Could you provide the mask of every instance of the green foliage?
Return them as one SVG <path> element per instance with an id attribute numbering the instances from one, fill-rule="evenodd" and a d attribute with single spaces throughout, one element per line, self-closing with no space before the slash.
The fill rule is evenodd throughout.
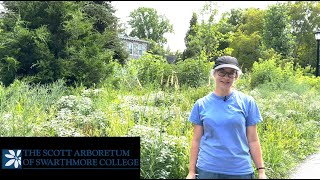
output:
<path id="1" fill-rule="evenodd" d="M 259 49 L 260 49 L 261 38 L 256 32 L 250 35 L 246 35 L 240 32 L 236 32 L 233 39 L 234 39 L 230 45 L 230 46 L 233 50 L 231 55 L 237 58 L 242 69 L 244 73 L 251 70 L 253 63 L 259 59 L 260 53 Z"/>
<path id="2" fill-rule="evenodd" d="M 16 76 L 17 69 L 19 68 L 19 62 L 15 59 L 11 57 L 4 57 L 6 58 L 2 58 L 0 64 L 0 78 L 1 82 L 5 85 L 7 85 L 13 82 Z"/>
<path id="3" fill-rule="evenodd" d="M 227 22 L 235 27 L 236 31 L 240 25 L 244 22 L 244 13 L 242 9 L 238 8 L 236 9 L 231 9 L 230 12 L 227 12 L 223 13 L 223 17 L 226 18 L 227 18 Z"/>
<path id="4" fill-rule="evenodd" d="M 1 77 L 5 85 L 9 85 L 17 77 L 21 77 L 26 75 L 33 76 L 38 76 L 35 78 L 35 82 L 43 81 L 44 82 L 52 82 L 53 75 L 58 68 L 55 69 L 53 58 L 53 54 L 51 54 L 48 45 L 50 34 L 45 26 L 42 26 L 35 30 L 30 30 L 23 27 L 25 23 L 17 18 L 16 24 L 12 32 L 3 32 L 5 39 L 3 39 L 4 47 L 0 49 L 0 57 L 2 60 L 0 66 L 7 67 L 7 70 L 3 71 Z M 15 60 L 14 71 L 10 70 L 9 61 L 4 60 L 10 58 Z M 13 65 L 11 62 L 11 68 Z"/>
<path id="5" fill-rule="evenodd" d="M 132 68 L 128 65 L 131 63 L 128 63 L 123 66 L 118 65 L 114 66 L 114 72 L 113 76 L 109 76 L 106 80 L 109 87 L 110 83 L 111 82 L 112 82 L 112 87 L 118 89 L 127 89 L 127 88 L 131 89 L 141 87 L 141 85 L 137 77 L 137 73 L 138 73 L 136 69 Z M 109 79 L 113 77 L 113 81 L 109 81 L 111 80 Z M 105 82 L 104 84 L 106 84 Z"/>
<path id="6" fill-rule="evenodd" d="M 236 81 L 234 85 L 235 88 L 239 90 L 244 92 L 248 91 L 252 89 L 251 84 L 252 80 L 251 82 L 251 76 L 252 78 L 251 72 L 247 72 L 242 74 L 241 75 Z"/>
<path id="7" fill-rule="evenodd" d="M 51 83 L 59 79 L 65 79 L 68 85 L 73 85 L 80 83 L 89 87 L 99 83 L 112 73 L 112 65 L 108 64 L 114 60 L 123 63 L 128 56 L 118 37 L 117 26 L 117 18 L 113 15 L 114 11 L 109 1 L 101 3 L 97 2 L 81 1 L 74 2 L 68 1 L 30 1 L 26 2 L 22 1 L 7 1 L 3 4 L 10 12 L 4 17 L 3 21 L 1 35 L 5 38 L 0 38 L 0 69 L 7 68 L 6 72 L 2 70 L 1 79 L 6 86 L 13 82 L 14 78 L 25 78 L 30 75 L 29 80 L 36 83 Z M 8 58 L 13 59 L 17 62 L 16 66 L 8 65 Z M 103 14 L 96 14 L 103 11 Z"/>
<path id="8" fill-rule="evenodd" d="M 87 16 L 92 18 L 94 21 L 94 29 L 95 29 L 101 33 L 107 31 L 109 31 L 115 28 L 117 28 L 117 25 L 118 21 L 116 16 L 114 15 L 115 11 L 113 7 L 112 6 L 110 1 L 86 1 L 88 2 L 84 3 L 84 11 Z"/>
<path id="9" fill-rule="evenodd" d="M 253 8 L 249 8 L 242 11 L 238 10 L 239 11 L 231 11 L 237 14 L 232 14 L 231 18 L 238 18 L 239 24 L 237 24 L 237 29 L 231 38 L 229 47 L 233 49 L 232 53 L 231 55 L 235 57 L 239 60 L 239 63 L 242 68 L 241 68 L 244 73 L 251 70 L 253 63 L 258 60 L 261 56 L 260 52 L 262 48 L 261 47 L 262 41 L 261 34 L 262 36 L 263 26 L 264 12 L 265 11 Z M 235 23 L 234 20 L 230 22 Z"/>
<path id="10" fill-rule="evenodd" d="M 198 17 L 197 19 L 197 14 L 194 12 L 190 21 L 189 29 L 186 34 L 184 40 L 186 47 L 182 55 L 182 59 L 192 58 L 192 57 L 196 56 L 196 49 L 189 44 L 189 43 L 191 40 L 191 38 L 196 36 L 196 32 L 195 27 L 196 27 L 198 23 L 197 24 Z"/>
<path id="11" fill-rule="evenodd" d="M 62 76 L 66 78 L 68 84 L 81 83 L 88 87 L 99 83 L 103 80 L 110 74 L 112 74 L 112 64 L 108 63 L 112 61 L 113 52 L 112 51 L 104 47 L 105 41 L 105 34 L 95 33 L 92 29 L 92 22 L 90 22 L 90 19 L 84 19 L 84 18 L 80 11 L 75 14 L 72 14 L 73 18 L 69 21 L 66 21 L 64 27 L 66 32 L 70 33 L 70 38 L 66 45 L 65 53 L 68 54 L 68 59 L 60 59 L 61 66 Z"/>
<path id="12" fill-rule="evenodd" d="M 152 40 L 149 40 L 148 50 L 147 52 L 151 54 L 162 56 L 164 57 L 166 53 L 164 47 Z"/>
<path id="13" fill-rule="evenodd" d="M 260 62 L 254 62 L 252 70 L 251 85 L 253 89 L 261 84 L 266 84 L 270 85 L 270 86 L 275 89 L 279 89 L 277 88 L 283 89 L 291 83 L 295 81 L 295 78 L 301 76 L 302 73 L 298 71 L 294 71 L 293 64 L 292 62 L 288 62 L 281 66 L 281 64 L 277 64 L 277 62 L 280 62 L 279 59 L 273 58 L 272 59 L 264 61 L 263 62 L 260 58 Z"/>
<path id="14" fill-rule="evenodd" d="M 294 49 L 295 63 L 299 63 L 302 67 L 306 67 L 310 65 L 315 66 L 316 61 L 314 60 L 315 58 L 317 46 L 314 36 L 314 31 L 319 25 L 319 19 L 320 7 L 318 1 L 300 1 L 290 2 L 290 0 L 287 4 L 290 16 L 290 21 L 292 28 L 292 34 L 296 37 Z"/>
<path id="15" fill-rule="evenodd" d="M 187 59 L 183 61 L 179 61 L 176 68 L 177 68 L 179 83 L 182 85 L 186 85 L 192 87 L 197 87 L 207 83 L 208 82 L 210 69 L 212 69 L 211 63 L 209 63 L 205 57 L 201 58 L 201 57 L 198 59 Z"/>
<path id="16" fill-rule="evenodd" d="M 136 125 L 131 130 L 127 136 L 137 136 L 141 137 L 141 171 L 140 176 L 144 179 L 169 179 L 176 178 L 184 176 L 186 172 L 181 173 L 182 168 L 183 170 L 184 165 L 183 165 L 186 154 L 183 153 L 187 151 L 187 141 L 186 137 L 182 136 L 179 137 L 170 135 L 166 133 L 161 132 L 159 128 L 148 127 L 144 126 Z"/>
<path id="17" fill-rule="evenodd" d="M 208 17 L 208 19 L 201 19 L 201 23 L 192 26 L 192 33 L 188 34 L 187 39 L 188 37 L 188 45 L 186 43 L 189 53 L 195 54 L 191 58 L 195 58 L 205 51 L 206 58 L 211 59 L 212 57 L 216 58 L 220 56 L 230 52 L 229 50 L 225 51 L 228 47 L 230 40 L 231 35 L 234 29 L 232 25 L 228 23 L 226 19 L 223 19 L 217 23 L 215 21 L 215 17 L 218 13 L 218 9 L 215 2 L 207 2 L 204 6 L 201 12 L 202 17 Z"/>
<path id="18" fill-rule="evenodd" d="M 178 179 L 185 178 L 188 172 L 191 140 L 192 136 L 192 126 L 187 119 L 194 102 L 212 91 L 212 87 L 203 84 L 196 87 L 191 87 L 187 84 L 175 89 L 157 86 L 151 89 L 148 84 L 153 82 L 146 81 L 144 86 L 133 86 L 119 89 L 115 89 L 108 84 L 98 89 L 88 89 L 80 83 L 75 87 L 66 87 L 64 81 L 55 82 L 54 84 L 45 86 L 17 80 L 7 87 L 0 85 L 0 136 L 68 136 L 72 137 L 79 136 L 141 136 L 141 172 L 140 177 L 144 179 L 153 178 Z M 290 170 L 296 166 L 301 160 L 315 151 L 320 139 L 319 129 L 320 107 L 317 103 L 320 101 L 319 90 L 320 79 L 313 76 L 304 76 L 301 70 L 292 71 L 292 63 L 282 64 L 275 58 L 255 63 L 258 71 L 243 74 L 236 82 L 236 88 L 241 90 L 255 98 L 262 114 L 264 121 L 258 124 L 258 131 L 262 147 L 263 156 L 267 169 L 267 176 L 272 179 L 288 177 Z M 271 71 L 272 77 L 282 76 L 292 80 L 284 86 L 277 85 L 284 79 L 264 81 L 253 89 L 249 88 L 254 73 L 263 74 L 261 65 L 278 69 L 275 72 Z M 129 86 L 116 72 L 121 71 L 122 66 L 114 61 L 115 82 L 120 83 L 119 87 Z M 149 70 L 156 70 L 152 64 L 163 64 L 153 60 L 149 62 L 134 62 L 132 66 L 145 64 L 153 67 Z M 186 64 L 199 63 L 200 59 L 191 61 Z M 145 59 L 161 58 L 148 55 Z M 139 75 L 138 69 L 129 69 Z M 132 73 L 128 73 L 126 77 L 132 77 Z M 153 75 L 145 71 L 145 75 Z M 205 55 L 201 57 L 204 63 Z M 128 70 L 124 65 L 123 69 Z"/>
<path id="19" fill-rule="evenodd" d="M 296 79 L 297 83 L 300 84 L 308 85 L 310 87 L 306 87 L 309 88 L 319 90 L 320 88 L 320 78 L 318 77 L 319 78 L 314 78 L 314 76 L 300 76 L 300 77 Z"/>
<path id="20" fill-rule="evenodd" d="M 256 33 L 260 36 L 262 35 L 264 22 L 265 10 L 263 10 L 255 8 L 248 8 L 243 11 L 243 20 L 241 24 L 239 26 L 239 31 L 243 32 L 246 35 L 250 35 L 254 33 Z"/>
<path id="21" fill-rule="evenodd" d="M 195 27 L 197 32 L 198 33 L 194 36 L 190 36 L 190 41 L 189 43 L 191 47 L 193 47 L 197 53 L 198 57 L 203 50 L 206 52 L 206 56 L 208 59 L 212 57 L 217 57 L 221 55 L 218 50 L 220 39 L 222 39 L 223 34 L 218 31 L 218 27 L 212 24 L 212 22 L 208 22 Z"/>
<path id="22" fill-rule="evenodd" d="M 162 56 L 154 55 L 153 55 L 149 53 L 146 53 L 138 59 L 133 59 L 128 62 L 126 67 L 128 72 L 131 72 L 130 76 L 134 77 L 133 81 L 138 81 L 142 87 L 144 87 L 150 84 L 151 84 L 155 87 L 160 87 L 165 84 L 167 79 L 168 79 L 170 67 L 171 65 L 167 63 L 167 62 Z"/>
<path id="23" fill-rule="evenodd" d="M 103 136 L 105 135 L 103 130 L 109 125 L 107 120 L 105 121 L 106 116 L 103 112 L 98 109 L 93 108 L 94 104 L 92 100 L 89 96 L 96 95 L 100 92 L 98 90 L 92 91 L 90 88 L 82 92 L 81 96 L 70 95 L 68 96 L 63 96 L 57 101 L 55 105 L 57 109 L 57 115 L 50 122 L 46 122 L 43 126 L 48 127 L 48 130 L 52 132 L 54 136 L 62 137 L 71 136 L 71 137 L 78 136 Z M 81 130 L 79 131 L 71 127 L 77 127 Z M 59 126 L 56 125 L 59 124 Z"/>
<path id="24" fill-rule="evenodd" d="M 131 33 L 130 31 L 130 36 L 134 37 L 136 36 L 141 39 L 153 40 L 155 42 L 162 46 L 167 42 L 167 40 L 164 36 L 165 33 L 172 33 L 173 31 L 173 27 L 172 25 L 166 17 L 162 15 L 158 15 L 158 13 L 155 8 L 140 7 L 130 13 L 130 18 L 129 22 L 128 22 L 132 29 Z"/>
<path id="25" fill-rule="evenodd" d="M 209 71 L 212 67 L 212 63 L 207 61 L 204 56 L 200 59 L 188 59 L 184 61 L 180 61 L 176 64 L 168 64 L 166 60 L 162 57 L 157 55 L 153 55 L 149 53 L 146 53 L 138 59 L 133 59 L 129 61 L 126 65 L 122 67 L 118 66 L 115 71 L 114 77 L 119 80 L 114 80 L 119 83 L 117 87 L 130 88 L 130 89 L 135 87 L 170 88 L 178 89 L 182 86 L 188 86 L 195 87 L 200 86 L 208 82 L 209 78 Z"/>
<path id="26" fill-rule="evenodd" d="M 0 123 L 2 124 L 0 128 L 0 136 L 45 136 L 51 133 L 46 131 L 47 129 L 42 124 L 53 118 L 55 111 L 56 107 L 54 105 L 61 96 L 66 93 L 66 89 L 64 81 L 60 80 L 49 85 L 43 85 L 35 84 L 31 85 L 23 81 L 16 80 L 9 86 L 5 88 L 1 85 L 0 92 Z"/>
<path id="27" fill-rule="evenodd" d="M 267 175 L 270 179 L 281 178 L 287 178 L 292 169 L 307 156 L 311 154 L 317 150 L 319 135 L 318 129 L 319 127 L 319 116 L 313 113 L 320 109 L 316 105 L 319 97 L 307 88 L 302 92 L 297 93 L 291 90 L 289 91 L 270 88 L 267 84 L 250 92 L 250 94 L 254 96 L 260 108 L 264 121 L 258 125 L 258 131 L 262 147 L 263 156 L 267 169 Z M 294 86 L 304 86 L 304 84 L 299 85 L 294 83 Z"/>
<path id="28" fill-rule="evenodd" d="M 238 53 L 239 60 L 245 69 L 253 63 L 252 71 L 247 71 L 236 82 L 236 88 L 253 96 L 260 108 L 264 121 L 258 125 L 258 130 L 268 178 L 286 178 L 293 167 L 308 155 L 314 152 L 320 141 L 319 126 L 319 100 L 320 79 L 310 74 L 314 72 L 314 65 L 315 43 L 311 29 L 318 26 L 318 3 L 296 2 L 290 15 L 294 26 L 294 35 L 298 37 L 295 48 L 295 59 L 282 58 L 287 49 L 286 40 L 291 40 L 286 28 L 288 19 L 281 14 L 284 7 L 269 10 L 265 20 L 272 35 L 269 44 L 260 47 L 259 31 L 262 21 L 255 11 L 235 11 L 231 19 L 224 19 L 217 23 L 213 21 L 217 11 L 208 6 L 210 19 L 192 27 L 195 34 L 188 36 L 190 47 L 199 55 L 170 65 L 160 56 L 147 53 L 139 59 L 123 63 L 121 52 L 118 48 L 116 26 L 107 2 L 38 2 L 23 2 L 15 1 L 4 3 L 13 11 L 21 14 L 7 14 L 0 24 L 0 136 L 141 136 L 141 178 L 165 178 L 180 179 L 186 177 L 188 170 L 192 129 L 187 119 L 194 102 L 213 90 L 207 83 L 212 63 L 207 59 L 224 54 Z M 151 51 L 163 53 L 162 47 L 158 44 Z M 238 37 L 238 45 L 235 40 L 233 46 L 228 46 L 232 37 Z M 54 82 L 47 85 L 34 84 L 34 82 Z M 237 29 L 243 33 L 232 34 Z M 67 87 L 66 84 L 74 84 L 74 87 Z M 310 12 L 310 16 L 305 16 L 304 12 Z M 278 36 L 277 32 L 283 32 L 282 36 Z M 53 81 L 60 78 L 66 81 Z M 280 41 L 285 45 L 278 47 Z"/>
<path id="29" fill-rule="evenodd" d="M 283 56 L 287 58 L 292 56 L 293 51 L 294 39 L 293 35 L 290 32 L 291 26 L 289 22 L 290 22 L 288 11 L 285 5 L 279 4 L 277 4 L 269 7 L 266 12 L 264 20 L 263 35 L 263 41 L 267 49 L 272 48 L 274 49 Z"/>

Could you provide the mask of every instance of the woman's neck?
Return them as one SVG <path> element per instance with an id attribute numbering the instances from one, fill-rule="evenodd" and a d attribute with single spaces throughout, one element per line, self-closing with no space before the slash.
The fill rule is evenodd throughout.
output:
<path id="1" fill-rule="evenodd" d="M 231 88 L 227 90 L 223 89 L 224 90 L 216 88 L 214 91 L 214 93 L 218 96 L 229 96 L 227 95 L 231 94 L 232 90 Z"/>

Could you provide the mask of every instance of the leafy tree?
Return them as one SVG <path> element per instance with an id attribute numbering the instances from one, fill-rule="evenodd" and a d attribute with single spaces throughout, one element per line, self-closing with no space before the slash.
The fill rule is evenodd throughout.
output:
<path id="1" fill-rule="evenodd" d="M 164 36 L 165 33 L 172 33 L 173 31 L 173 27 L 172 25 L 166 17 L 161 15 L 158 15 L 157 11 L 153 8 L 140 7 L 129 14 L 131 19 L 128 22 L 132 29 L 131 33 L 130 31 L 130 36 L 136 37 L 147 40 L 152 40 L 157 43 L 162 47 L 167 41 L 167 40 Z"/>
<path id="2" fill-rule="evenodd" d="M 103 32 L 107 30 L 117 30 L 118 28 L 118 18 L 114 15 L 115 11 L 109 1 L 88 1 L 84 7 L 84 12 L 89 16 L 87 17 L 92 17 L 94 20 L 94 28 L 100 32 Z"/>
<path id="3" fill-rule="evenodd" d="M 239 30 L 243 32 L 244 34 L 249 35 L 250 35 L 256 32 L 258 35 L 262 35 L 263 29 L 263 22 L 265 14 L 265 10 L 261 10 L 257 8 L 248 8 L 243 11 L 243 20 L 241 24 L 239 26 Z"/>
<path id="4" fill-rule="evenodd" d="M 229 47 L 233 49 L 232 56 L 237 57 L 241 66 L 243 71 L 251 70 L 252 66 L 254 62 L 258 61 L 260 56 L 260 52 L 262 41 L 263 22 L 264 14 L 264 10 L 253 8 L 249 8 L 242 11 L 242 17 L 241 24 L 237 24 L 238 28 L 233 37 Z"/>
<path id="5" fill-rule="evenodd" d="M 54 55 L 49 49 L 48 44 L 50 36 L 51 35 L 46 26 L 42 26 L 35 30 L 31 30 L 25 27 L 25 23 L 18 17 L 16 20 L 15 24 L 12 28 L 12 31 L 4 31 L 0 33 L 2 37 L 0 41 L 3 45 L 0 49 L 0 63 L 1 73 L 0 77 L 2 82 L 6 85 L 8 85 L 13 82 L 15 78 L 20 78 L 26 75 L 35 76 L 35 81 L 38 81 L 40 79 L 45 82 L 49 81 L 53 81 L 59 71 L 59 67 L 54 59 Z M 41 77 L 38 76 L 41 74 Z"/>
<path id="6" fill-rule="evenodd" d="M 112 10 L 103 17 L 93 13 L 92 8 L 96 10 L 104 7 L 108 12 L 109 5 L 84 1 L 5 1 L 4 4 L 8 12 L 3 20 L 1 36 L 6 37 L 0 39 L 3 45 L 0 49 L 0 68 L 3 69 L 7 68 L 8 71 L 2 71 L 1 80 L 6 79 L 6 84 L 10 84 L 15 77 L 22 78 L 29 76 L 33 77 L 33 82 L 49 83 L 61 79 L 65 79 L 68 84 L 82 83 L 86 86 L 90 86 L 98 83 L 112 72 L 112 68 L 108 65 L 116 57 L 124 57 L 120 48 L 120 40 L 117 36 L 117 29 L 114 25 L 118 23 L 112 21 L 117 19 L 108 18 L 113 12 Z M 8 76 L 12 78 L 7 80 Z"/>
<path id="7" fill-rule="evenodd" d="M 93 28 L 97 30 L 97 31 L 101 33 L 108 32 L 108 37 L 106 37 L 108 41 L 104 47 L 108 49 L 112 49 L 114 51 L 113 55 L 113 59 L 115 59 L 122 64 L 124 64 L 129 55 L 125 49 L 124 45 L 123 45 L 121 40 L 118 38 L 118 34 L 123 32 L 124 30 L 119 27 L 120 25 L 118 21 L 118 18 L 114 15 L 115 11 L 110 1 L 88 1 L 84 7 L 84 12 L 90 17 L 94 19 L 94 23 Z"/>
<path id="8" fill-rule="evenodd" d="M 314 68 L 316 63 L 315 59 L 316 49 L 316 42 L 314 38 L 314 31 L 320 27 L 320 3 L 316 1 L 297 1 L 295 2 L 288 2 L 287 6 L 289 10 L 289 14 L 291 18 L 292 34 L 296 37 L 295 42 L 294 54 L 293 55 L 295 58 L 295 63 L 297 63 L 303 67 L 308 67 L 306 66 L 312 65 Z"/>
<path id="9" fill-rule="evenodd" d="M 198 23 L 197 22 L 197 14 L 194 12 L 193 11 L 192 17 L 190 21 L 190 23 L 189 30 L 188 30 L 184 39 L 185 45 L 186 45 L 186 49 L 184 51 L 182 55 L 182 59 L 185 59 L 194 57 L 197 53 L 196 48 L 192 47 L 190 43 L 192 37 L 195 37 L 197 32 L 196 31 L 195 29 Z"/>
<path id="10" fill-rule="evenodd" d="M 294 38 L 291 33 L 291 28 L 290 21 L 288 13 L 288 9 L 283 5 L 278 3 L 278 4 L 270 6 L 267 10 L 265 16 L 264 20 L 263 37 L 263 41 L 266 49 L 272 48 L 281 54 L 282 56 L 287 58 L 292 57 L 293 52 Z"/>
<path id="11" fill-rule="evenodd" d="M 219 44 L 218 49 L 217 47 L 218 52 L 222 52 L 221 55 L 224 54 L 222 55 L 231 55 L 229 54 L 228 54 L 227 49 L 228 48 L 230 47 L 230 44 L 234 35 L 234 33 L 236 29 L 236 27 L 229 23 L 228 22 L 226 18 L 221 18 L 217 24 L 216 23 L 217 29 L 217 30 L 221 35 L 220 39 L 219 40 Z"/>
<path id="12" fill-rule="evenodd" d="M 232 56 L 236 57 L 239 61 L 239 63 L 242 68 L 243 72 L 246 72 L 247 70 L 251 70 L 252 66 L 254 62 L 258 61 L 260 54 L 260 50 L 259 52 L 261 41 L 261 36 L 259 36 L 257 31 L 250 35 L 247 35 L 239 31 L 235 34 L 235 35 L 234 39 L 230 45 L 230 49 L 231 47 L 233 49 Z"/>
<path id="13" fill-rule="evenodd" d="M 215 4 L 211 2 L 205 4 L 200 12 L 201 17 L 199 25 L 193 26 L 193 30 L 196 32 L 195 35 L 191 34 L 187 35 L 189 39 L 188 46 L 193 48 L 193 52 L 195 52 L 197 56 L 201 56 L 200 55 L 204 49 L 205 55 L 207 60 L 209 60 L 213 57 L 219 56 L 225 52 L 223 52 L 218 50 L 218 49 L 220 45 L 220 40 L 223 40 L 223 33 L 219 32 L 219 25 L 215 22 L 215 18 L 218 12 L 216 5 L 217 4 Z M 206 18 L 202 17 L 207 17 L 207 20 Z"/>
<path id="14" fill-rule="evenodd" d="M 148 53 L 150 53 L 156 55 L 165 56 L 166 52 L 166 50 L 159 44 L 152 40 L 148 40 L 149 42 L 149 46 L 148 44 L 149 48 Z"/>
<path id="15" fill-rule="evenodd" d="M 228 23 L 234 26 L 236 31 L 237 29 L 240 25 L 244 23 L 243 10 L 243 9 L 238 8 L 236 9 L 231 9 L 231 11 L 229 12 L 223 13 L 222 18 L 227 18 L 227 23 Z"/>
<path id="16" fill-rule="evenodd" d="M 216 26 L 215 25 L 215 17 L 217 16 L 218 12 L 217 4 L 214 2 L 206 2 L 200 12 L 202 17 L 201 25 L 199 26 L 198 33 L 199 37 L 200 37 L 203 44 L 201 47 L 200 51 L 205 50 L 207 59 L 209 59 L 216 54 L 217 50 L 219 46 L 219 41 L 221 34 L 217 31 L 218 27 Z M 208 17 L 206 21 L 205 19 L 206 15 Z"/>

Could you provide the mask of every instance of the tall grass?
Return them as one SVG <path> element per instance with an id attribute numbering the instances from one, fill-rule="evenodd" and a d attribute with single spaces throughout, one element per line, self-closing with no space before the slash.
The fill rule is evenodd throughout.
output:
<path id="1" fill-rule="evenodd" d="M 45 133 L 39 128 L 39 124 L 46 121 L 51 120 L 54 116 L 55 112 L 55 108 L 53 105 L 65 92 L 66 87 L 62 81 L 58 81 L 50 85 L 35 85 L 31 86 L 24 82 L 16 81 L 5 89 L 2 85 L 0 88 L 1 89 L 0 100 L 0 136 L 41 136 Z"/>
<path id="2" fill-rule="evenodd" d="M 15 81 L 12 85 L 6 88 L 0 85 L 0 136 L 71 136 L 94 136 L 98 137 L 105 136 L 109 137 L 118 136 L 141 136 L 141 178 L 145 179 L 154 178 L 158 179 L 163 178 L 185 178 L 188 172 L 190 147 L 192 135 L 192 126 L 188 119 L 189 114 L 195 101 L 213 90 L 213 85 L 203 84 L 196 87 L 190 87 L 182 84 L 177 88 L 166 88 L 157 86 L 155 81 L 152 85 L 134 86 L 118 85 L 114 88 L 108 84 L 94 88 L 88 89 L 80 85 L 74 88 L 66 88 L 62 80 L 50 85 L 30 85 L 22 81 Z M 254 97 L 261 111 L 264 121 L 258 125 L 258 129 L 262 147 L 263 155 L 267 169 L 266 173 L 269 178 L 287 178 L 291 169 L 307 156 L 314 152 L 319 145 L 320 135 L 318 130 L 320 126 L 320 91 L 318 87 L 320 79 L 298 76 L 287 82 L 281 78 L 281 82 L 268 81 L 269 75 L 264 84 L 255 83 L 256 87 L 252 88 L 251 84 L 252 80 L 251 74 L 246 74 L 236 83 L 236 88 Z M 265 73 L 258 73 L 253 80 L 262 79 L 258 76 Z"/>

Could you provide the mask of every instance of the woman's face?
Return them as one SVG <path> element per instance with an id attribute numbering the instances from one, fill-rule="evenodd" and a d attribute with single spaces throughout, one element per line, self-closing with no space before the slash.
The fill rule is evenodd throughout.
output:
<path id="1" fill-rule="evenodd" d="M 224 90 L 229 90 L 232 86 L 238 75 L 237 76 L 237 71 L 235 69 L 226 67 L 227 68 L 222 68 L 215 70 L 214 77 L 215 77 L 216 87 L 220 89 L 226 91 Z"/>

